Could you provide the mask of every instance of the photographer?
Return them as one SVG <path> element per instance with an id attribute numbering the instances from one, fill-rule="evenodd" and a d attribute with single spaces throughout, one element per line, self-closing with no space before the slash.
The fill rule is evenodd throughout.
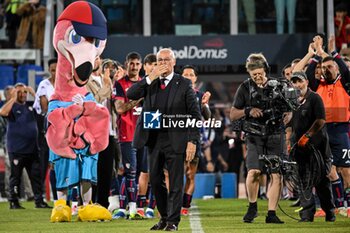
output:
<path id="1" fill-rule="evenodd" d="M 325 110 L 324 105 L 320 96 L 308 88 L 308 81 L 305 73 L 300 71 L 292 74 L 291 80 L 294 87 L 300 90 L 301 94 L 299 100 L 301 105 L 298 110 L 294 111 L 291 120 L 291 124 L 295 138 L 297 142 L 297 147 L 291 151 L 291 156 L 294 156 L 299 168 L 299 192 L 300 202 L 302 209 L 299 213 L 302 222 L 313 222 L 316 209 L 314 197 L 311 190 L 315 186 L 317 194 L 320 200 L 322 208 L 326 214 L 325 220 L 331 222 L 335 221 L 334 211 L 335 207 L 333 202 L 331 188 L 331 183 L 328 175 L 331 168 L 331 154 L 325 124 Z"/>
<path id="2" fill-rule="evenodd" d="M 242 83 L 237 90 L 231 110 L 230 115 L 231 120 L 234 121 L 245 117 L 246 122 L 252 122 L 257 125 L 261 126 L 273 131 L 271 126 L 266 127 L 269 121 L 270 116 L 263 111 L 273 110 L 274 106 L 270 106 L 269 101 L 264 101 L 262 97 L 264 96 L 264 89 L 270 79 L 267 76 L 269 68 L 268 64 L 262 53 L 248 55 L 246 63 L 246 68 L 251 78 Z M 249 202 L 249 207 L 247 212 L 243 218 L 243 222 L 251 223 L 257 215 L 257 199 L 259 187 L 259 179 L 263 165 L 259 163 L 259 156 L 264 154 L 269 157 L 269 155 L 280 155 L 284 144 L 281 138 L 281 132 L 276 131 L 263 136 L 257 132 L 257 134 L 251 132 L 247 132 L 247 151 L 246 164 L 248 171 L 246 182 Z M 276 210 L 281 190 L 281 176 L 278 171 L 272 171 L 268 196 L 268 213 L 264 222 L 278 224 L 285 223 L 276 216 Z M 282 114 L 279 120 L 282 121 Z"/>

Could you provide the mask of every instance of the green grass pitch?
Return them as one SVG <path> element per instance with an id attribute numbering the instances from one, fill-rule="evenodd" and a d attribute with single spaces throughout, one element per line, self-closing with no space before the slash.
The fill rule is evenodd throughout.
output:
<path id="1" fill-rule="evenodd" d="M 193 215 L 189 217 L 182 217 L 179 227 L 179 232 L 199 232 L 191 229 L 191 225 L 190 221 L 195 222 L 200 218 L 200 224 L 202 227 L 202 232 L 225 233 L 240 232 L 295 233 L 293 232 L 309 233 L 316 232 L 314 233 L 350 232 L 350 218 L 337 215 L 337 219 L 335 223 L 325 222 L 323 218 L 315 218 L 315 222 L 311 223 L 300 223 L 286 216 L 278 209 L 277 214 L 286 224 L 265 224 L 265 218 L 267 211 L 267 201 L 258 201 L 258 211 L 259 215 L 252 224 L 242 223 L 242 218 L 246 211 L 247 207 L 247 200 L 233 199 L 219 199 L 203 200 L 197 199 L 192 203 L 198 208 L 192 211 Z M 134 233 L 139 232 L 150 232 L 148 229 L 156 223 L 159 219 L 151 219 L 135 221 L 127 220 L 114 220 L 110 222 L 76 222 L 76 217 L 73 217 L 73 221 L 69 223 L 50 223 L 49 221 L 51 210 L 47 209 L 34 209 L 34 202 L 23 202 L 22 205 L 27 209 L 23 210 L 10 210 L 7 202 L 0 202 L 0 232 L 60 232 L 64 233 L 69 232 L 100 233 L 111 233 L 118 232 L 125 233 L 130 232 Z M 298 214 L 294 212 L 295 208 L 289 207 L 291 201 L 281 201 L 280 203 L 283 210 L 293 217 L 298 218 Z M 194 212 L 200 213 L 198 215 Z"/>

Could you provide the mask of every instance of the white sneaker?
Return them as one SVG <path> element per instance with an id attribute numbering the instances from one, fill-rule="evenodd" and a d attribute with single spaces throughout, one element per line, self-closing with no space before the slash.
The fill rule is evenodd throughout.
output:
<path id="1" fill-rule="evenodd" d="M 150 208 L 147 208 L 145 214 L 147 218 L 154 218 L 154 210 Z"/>
<path id="2" fill-rule="evenodd" d="M 342 216 L 347 217 L 347 208 L 343 207 L 339 207 L 338 209 L 338 213 Z"/>
<path id="3" fill-rule="evenodd" d="M 135 215 L 137 213 L 136 202 L 130 202 L 128 203 L 129 211 L 130 216 L 131 215 Z"/>
<path id="4" fill-rule="evenodd" d="M 115 195 L 113 196 L 109 196 L 108 199 L 109 203 L 108 210 L 109 212 L 113 213 L 114 210 L 119 209 L 120 205 L 119 204 L 119 195 Z"/>
<path id="5" fill-rule="evenodd" d="M 115 210 L 112 217 L 114 219 L 126 219 L 127 215 L 126 210 L 124 209 L 118 209 L 120 210 Z"/>
<path id="6" fill-rule="evenodd" d="M 72 216 L 76 216 L 78 213 L 78 202 L 72 202 L 71 207 Z"/>

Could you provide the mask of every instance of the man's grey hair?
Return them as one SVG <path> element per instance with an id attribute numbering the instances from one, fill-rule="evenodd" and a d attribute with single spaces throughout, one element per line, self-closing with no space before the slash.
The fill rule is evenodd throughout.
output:
<path id="1" fill-rule="evenodd" d="M 163 51 L 169 52 L 170 56 L 174 59 L 176 59 L 175 55 L 172 49 L 168 48 L 164 48 L 160 49 L 157 53 L 157 58 L 159 56 L 160 52 L 165 52 Z"/>

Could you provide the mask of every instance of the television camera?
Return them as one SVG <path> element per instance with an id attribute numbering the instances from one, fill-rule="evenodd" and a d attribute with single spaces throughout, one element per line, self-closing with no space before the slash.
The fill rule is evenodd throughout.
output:
<path id="1" fill-rule="evenodd" d="M 282 131 L 283 119 L 283 114 L 298 109 L 299 105 L 298 98 L 300 94 L 300 91 L 296 89 L 289 84 L 288 80 L 276 79 L 270 79 L 262 90 L 262 92 L 258 92 L 255 88 L 250 87 L 250 98 L 258 101 L 263 108 L 263 115 L 262 119 L 256 118 L 243 118 L 237 122 L 233 122 L 233 131 L 242 131 L 256 135 L 264 136 L 274 134 Z"/>

